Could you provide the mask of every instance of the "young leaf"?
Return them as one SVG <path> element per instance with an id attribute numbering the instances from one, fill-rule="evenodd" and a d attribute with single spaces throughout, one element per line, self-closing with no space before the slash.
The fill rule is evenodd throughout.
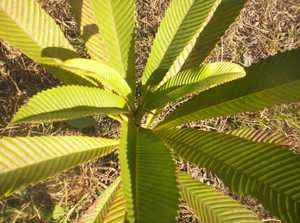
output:
<path id="1" fill-rule="evenodd" d="M 100 28 L 98 27 L 96 19 L 95 14 L 92 8 L 91 0 L 69 0 L 74 16 L 80 27 L 80 32 L 82 39 L 83 39 L 88 50 L 88 52 L 92 59 L 96 60 L 100 62 L 106 62 L 108 58 L 107 57 L 107 50 L 104 42 L 100 32 Z"/>
<path id="2" fill-rule="evenodd" d="M 66 39 L 58 26 L 55 22 L 40 6 L 35 0 L 0 0 L 0 38 L 6 41 L 13 46 L 18 48 L 29 57 L 39 63 L 42 63 L 48 61 L 55 61 L 55 58 L 62 60 L 67 57 L 73 57 L 77 55 L 74 51 L 72 47 Z"/>
<path id="3" fill-rule="evenodd" d="M 0 186 L 0 196 L 10 193 L 22 186 L 37 182 L 52 176 L 79 164 L 86 162 L 97 157 L 105 156 L 115 150 L 119 140 L 76 136 L 59 136 L 55 137 L 51 136 L 46 137 L 28 137 L 6 138 L 0 139 Z"/>
<path id="4" fill-rule="evenodd" d="M 189 94 L 194 93 L 199 93 L 230 81 L 244 77 L 246 75 L 245 70 L 241 67 L 239 65 L 225 62 L 206 64 L 196 68 L 185 70 L 179 73 L 174 77 L 168 81 L 157 90 L 153 93 L 149 93 L 147 98 L 145 100 L 146 105 L 145 106 L 147 110 L 151 110 L 156 108 L 160 108 L 168 103 L 176 100 Z"/>
<path id="5" fill-rule="evenodd" d="M 153 134 L 150 130 L 140 129 L 136 130 L 133 122 L 128 124 L 124 123 L 122 129 L 120 148 L 120 158 L 122 183 L 124 183 L 124 192 L 127 210 L 127 218 L 130 223 L 136 222 L 137 223 L 154 223 L 158 218 L 160 223 L 170 223 L 175 221 L 178 200 L 178 196 L 175 173 L 175 167 L 171 156 L 168 150 L 162 143 L 158 137 Z M 136 139 L 136 142 L 132 141 Z"/>
<path id="6" fill-rule="evenodd" d="M 135 0 L 129 0 L 125 1 L 121 0 L 91 0 L 96 19 L 101 30 L 101 34 L 103 38 L 108 51 L 109 57 L 108 61 L 109 65 L 117 70 L 127 81 L 132 89 L 136 88 L 135 87 L 135 77 L 134 66 L 135 62 L 134 47 L 134 37 L 135 15 Z"/>
<path id="7" fill-rule="evenodd" d="M 246 69 L 247 76 L 245 78 L 219 86 L 196 96 L 191 100 L 185 103 L 174 112 L 169 115 L 160 125 L 158 128 L 174 126 L 198 120 L 234 114 L 249 111 L 256 111 L 273 105 L 296 102 L 300 101 L 300 79 L 299 66 L 300 50 L 296 49 L 270 57 Z"/>
<path id="8" fill-rule="evenodd" d="M 119 178 L 109 186 L 100 196 L 88 210 L 87 213 L 84 214 L 79 221 L 79 223 L 95 223 L 102 222 L 109 223 L 109 222 L 113 223 L 118 223 L 118 222 L 122 223 L 124 222 L 125 212 L 125 208 L 123 196 L 121 187 L 120 178 Z"/>
<path id="9" fill-rule="evenodd" d="M 221 223 L 243 223 L 241 222 L 250 223 L 262 223 L 254 213 L 249 210 L 244 206 L 236 201 L 220 192 L 218 192 L 211 187 L 207 185 L 195 180 L 186 173 L 180 172 L 177 176 L 179 186 L 182 198 L 187 202 L 189 206 L 195 210 L 197 216 L 201 222 L 206 223 L 216 222 Z"/>
<path id="10" fill-rule="evenodd" d="M 214 11 L 220 2 L 220 0 L 173 0 L 170 5 L 156 35 L 146 67 L 142 79 L 144 85 L 156 85 L 161 81 L 163 77 L 175 60 L 194 37 L 194 36 L 199 34 L 210 19 Z M 151 80 L 148 81 L 151 75 Z"/>
<path id="11" fill-rule="evenodd" d="M 244 195 L 251 195 L 256 198 L 274 215 L 287 222 L 296 223 L 300 221 L 300 157 L 288 150 L 277 145 L 262 143 L 256 143 L 239 137 L 212 132 L 207 132 L 190 129 L 176 129 L 172 130 L 158 132 L 168 146 L 174 150 L 180 157 L 197 165 L 207 168 L 218 175 L 233 192 Z"/>
<path id="12" fill-rule="evenodd" d="M 13 123 L 32 122 L 58 121 L 74 119 L 102 113 L 107 113 L 126 112 L 125 108 L 126 102 L 123 98 L 109 92 L 97 88 L 93 88 L 77 86 L 63 86 L 44 91 L 31 98 L 28 103 L 19 109 L 12 121 Z"/>

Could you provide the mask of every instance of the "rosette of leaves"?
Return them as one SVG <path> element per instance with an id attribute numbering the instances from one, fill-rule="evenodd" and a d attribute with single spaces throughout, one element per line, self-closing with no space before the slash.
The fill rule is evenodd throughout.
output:
<path id="1" fill-rule="evenodd" d="M 213 171 L 234 193 L 254 196 L 275 216 L 287 222 L 300 223 L 300 157 L 277 143 L 279 137 L 268 135 L 268 139 L 260 140 L 255 132 L 242 131 L 226 134 L 177 127 L 190 122 L 251 111 L 258 111 L 271 105 L 292 103 L 300 101 L 300 50 L 296 49 L 278 54 L 245 68 L 228 62 L 205 63 L 205 59 L 244 6 L 245 0 L 172 0 L 156 35 L 142 78 L 141 94 L 136 94 L 135 49 L 135 0 L 74 0 L 70 2 L 91 59 L 80 58 L 57 25 L 35 0 L 0 0 L 0 38 L 20 50 L 65 84 L 55 88 L 43 91 L 30 99 L 14 116 L 12 123 L 66 121 L 101 114 L 107 114 L 121 122 L 121 139 L 78 136 L 7 137 L 0 139 L 0 195 L 5 196 L 23 186 L 40 181 L 77 165 L 108 154 L 117 150 L 119 155 L 121 170 L 120 178 L 106 189 L 82 218 L 81 222 L 173 223 L 176 219 L 179 198 L 184 199 L 202 222 L 260 222 L 257 216 L 241 204 L 229 197 L 177 170 L 173 160 L 180 158 Z M 166 105 L 179 100 L 191 94 L 195 96 L 183 103 L 163 120 L 159 122 L 155 121 Z M 146 123 L 141 120 L 146 116 Z"/>

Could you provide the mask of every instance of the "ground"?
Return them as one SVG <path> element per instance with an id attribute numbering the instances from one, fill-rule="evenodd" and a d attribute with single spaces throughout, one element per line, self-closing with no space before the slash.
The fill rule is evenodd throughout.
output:
<path id="1" fill-rule="evenodd" d="M 41 183 L 29 186 L 0 201 L 0 223 L 21 222 L 39 223 L 58 222 L 75 222 L 95 199 L 119 174 L 119 168 L 116 153 L 108 157 L 75 168 Z M 300 46 L 300 0 L 249 0 L 241 15 L 224 36 L 208 59 L 210 61 L 232 61 L 247 66 L 261 59 L 273 54 Z M 68 135 L 80 134 L 110 137 L 116 137 L 119 133 L 119 124 L 106 117 L 102 116 L 97 117 L 97 127 L 86 130 L 82 133 L 69 127 L 64 123 L 60 123 L 41 125 L 20 125 L 8 126 L 8 122 L 19 107 L 31 96 L 44 89 L 61 84 L 42 69 L 21 53 L 4 42 L 0 40 L 0 136 Z M 299 152 L 300 136 L 300 104 L 278 106 L 255 113 L 250 113 L 193 123 L 191 127 L 209 130 L 224 131 L 244 127 L 280 132 L 288 137 L 291 142 L 292 149 Z M 140 74 L 143 69 L 149 52 L 150 47 L 158 26 L 169 3 L 169 0 L 137 0 L 138 11 L 137 36 L 137 67 Z M 66 0 L 45 0 L 40 2 L 49 13 L 53 16 L 68 38 L 76 47 L 81 54 L 85 55 L 84 47 L 78 35 L 78 28 L 75 23 Z M 217 177 L 202 168 L 198 168 L 185 163 L 180 163 L 181 166 L 189 171 L 197 178 L 227 193 L 229 193 Z M 271 216 L 254 199 L 229 194 L 256 212 L 266 222 L 280 222 Z M 190 210 L 182 202 L 178 222 L 197 222 Z"/>

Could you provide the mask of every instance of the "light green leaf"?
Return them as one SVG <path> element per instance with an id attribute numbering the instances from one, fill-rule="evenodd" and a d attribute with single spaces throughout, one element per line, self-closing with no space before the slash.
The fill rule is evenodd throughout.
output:
<path id="1" fill-rule="evenodd" d="M 18 48 L 29 57 L 39 63 L 42 63 L 48 61 L 62 60 L 66 58 L 77 56 L 72 47 L 66 39 L 58 26 L 54 21 L 40 6 L 35 0 L 0 0 L 0 38 L 6 41 L 13 46 Z"/>
<path id="2" fill-rule="evenodd" d="M 238 202 L 220 192 L 218 192 L 211 187 L 207 185 L 195 180 L 186 173 L 180 172 L 178 175 L 178 182 L 182 198 L 187 202 L 190 207 L 192 207 L 200 221 L 204 223 L 210 223 L 214 222 L 223 223 L 262 223 L 254 213 L 248 209 Z"/>
<path id="3" fill-rule="evenodd" d="M 157 85 L 163 78 L 175 60 L 189 43 L 201 32 L 212 16 L 214 11 L 220 2 L 220 0 L 173 0 L 170 5 L 156 35 L 146 67 L 144 72 L 142 81 L 144 85 Z M 149 79 L 151 75 L 151 79 Z"/>
<path id="4" fill-rule="evenodd" d="M 115 68 L 127 81 L 131 88 L 134 89 L 135 87 L 135 73 L 134 68 L 135 66 L 134 44 L 134 37 L 135 15 L 135 0 L 129 0 L 125 1 L 121 0 L 91 0 L 92 4 L 98 24 L 101 30 L 101 34 L 103 38 L 109 54 L 108 63 L 111 67 Z"/>
<path id="5" fill-rule="evenodd" d="M 36 0 L 0 0 L 0 38 L 6 41 L 11 45 L 19 49 L 30 58 L 39 63 L 43 64 L 47 71 L 66 84 L 79 84 L 89 86 L 93 86 L 89 81 L 69 71 L 67 71 L 51 65 L 55 65 L 59 64 L 63 61 L 75 57 L 79 57 L 67 40 L 57 24 L 55 22 L 39 5 Z"/>
<path id="6" fill-rule="evenodd" d="M 57 204 L 58 205 L 55 205 L 51 214 L 51 216 L 49 216 L 51 220 L 54 220 L 56 222 L 60 222 L 61 219 L 65 216 L 67 211 L 61 206 Z"/>
<path id="7" fill-rule="evenodd" d="M 43 65 L 44 68 L 55 77 L 67 85 L 76 85 L 92 87 L 99 87 L 99 83 L 96 82 L 83 72 L 81 72 L 77 70 L 69 68 L 68 69 L 64 68 L 63 67 L 63 62 L 61 61 L 55 61 L 53 64 L 53 61 L 47 61 L 47 65 L 45 62 Z"/>
<path id="8" fill-rule="evenodd" d="M 50 136 L 48 137 L 28 137 L 4 138 L 0 139 L 0 192 L 0 196 L 10 193 L 22 186 L 25 186 L 31 183 L 35 183 L 39 181 L 55 175 L 72 167 L 98 157 L 104 156 L 115 150 L 119 140 L 106 139 L 102 138 L 63 136 L 58 136 L 56 137 Z"/>
<path id="9" fill-rule="evenodd" d="M 242 9 L 246 2 L 246 0 L 222 0 L 216 11 L 215 11 L 214 15 L 197 39 L 193 49 L 184 63 L 183 68 L 186 69 L 201 65 L 206 58 L 210 53 L 228 28 L 234 21 L 239 14 L 241 9 Z"/>
<path id="10" fill-rule="evenodd" d="M 273 105 L 290 103 L 300 101 L 300 75 L 299 66 L 300 50 L 296 49 L 270 57 L 246 69 L 247 76 L 245 78 L 216 87 L 197 96 L 185 103 L 174 112 L 172 113 L 161 123 L 159 128 L 179 125 L 184 123 L 216 117 L 230 115 L 242 112 L 251 111 L 257 111 Z"/>
<path id="11" fill-rule="evenodd" d="M 100 29 L 97 24 L 95 14 L 92 8 L 91 0 L 69 0 L 74 16 L 80 27 L 80 32 L 81 36 L 84 41 L 89 54 L 91 58 L 100 62 L 106 62 L 108 58 L 107 55 L 108 55 L 106 47 L 102 37 L 100 33 Z"/>
<path id="12" fill-rule="evenodd" d="M 178 193 L 176 184 L 175 167 L 171 156 L 168 150 L 162 143 L 158 137 L 153 134 L 150 130 L 140 129 L 136 129 L 135 124 L 130 121 L 129 124 L 123 123 L 122 130 L 120 148 L 120 153 L 121 175 L 124 186 L 124 194 L 126 202 L 127 212 L 127 220 L 131 223 L 154 223 L 158 218 L 160 223 L 172 223 L 175 221 L 178 199 Z"/>
<path id="13" fill-rule="evenodd" d="M 124 223 L 125 221 L 126 214 L 125 201 L 123 192 L 123 188 L 120 188 L 116 193 L 116 194 L 113 200 L 112 201 L 111 206 L 108 211 L 103 222 L 104 223 Z"/>
<path id="14" fill-rule="evenodd" d="M 246 75 L 245 70 L 241 67 L 239 65 L 225 62 L 216 63 L 206 64 L 196 68 L 192 69 L 185 70 L 179 73 L 174 77 L 168 81 L 157 90 L 153 93 L 149 93 L 147 98 L 145 99 L 146 103 L 145 107 L 148 111 L 156 108 L 160 108 L 170 102 L 172 102 L 185 96 L 192 93 L 199 93 L 230 81 L 244 77 Z"/>
<path id="15" fill-rule="evenodd" d="M 94 223 L 105 222 L 107 223 L 112 222 L 116 223 L 118 222 L 122 223 L 124 222 L 125 212 L 125 208 L 123 196 L 121 187 L 120 178 L 119 178 L 109 186 L 100 196 L 81 218 L 78 223 Z"/>
<path id="16" fill-rule="evenodd" d="M 296 223 L 300 221 L 300 156 L 280 146 L 264 143 L 257 143 L 238 137 L 217 133 L 200 131 L 192 129 L 175 129 L 173 130 L 165 130 L 159 133 L 165 142 L 171 148 L 182 158 L 195 164 L 206 168 L 217 174 L 232 191 L 242 195 L 251 195 L 259 200 L 264 206 L 268 210 L 275 216 L 290 223 Z"/>
<path id="17" fill-rule="evenodd" d="M 126 102 L 123 98 L 109 92 L 97 88 L 93 88 L 77 86 L 63 86 L 44 91 L 32 97 L 29 102 L 19 109 L 12 121 L 13 123 L 32 122 L 39 122 L 58 121 L 74 119 L 94 115 L 101 113 L 115 113 L 126 112 L 125 108 Z"/>
<path id="18" fill-rule="evenodd" d="M 72 71 L 94 83 L 99 83 L 99 82 L 109 89 L 117 92 L 121 95 L 125 97 L 131 93 L 131 90 L 126 81 L 122 77 L 119 72 L 112 68 L 100 62 L 88 59 L 84 59 L 76 58 L 78 59 L 73 59 L 65 61 L 60 67 L 64 69 Z"/>

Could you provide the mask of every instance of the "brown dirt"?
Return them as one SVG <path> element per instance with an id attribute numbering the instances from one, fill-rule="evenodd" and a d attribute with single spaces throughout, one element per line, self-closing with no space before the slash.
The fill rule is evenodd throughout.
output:
<path id="1" fill-rule="evenodd" d="M 112 156 L 89 163 L 73 169 L 63 174 L 36 185 L 31 186 L 18 192 L 4 200 L 0 200 L 0 222 L 51 222 L 46 218 L 51 214 L 50 210 L 62 208 L 65 217 L 74 221 L 78 218 L 112 180 L 120 173 L 116 154 Z M 239 19 L 231 27 L 210 56 L 209 61 L 223 60 L 236 62 L 247 66 L 260 59 L 288 49 L 300 47 L 300 0 L 249 0 Z M 98 128 L 89 129 L 81 133 L 61 123 L 42 125 L 18 125 L 11 127 L 6 126 L 14 113 L 31 96 L 42 90 L 59 84 L 59 82 L 49 75 L 39 66 L 18 51 L 2 41 L 0 47 L 0 136 L 51 135 L 60 135 L 83 134 L 113 137 L 118 136 L 118 124 L 105 117 L 98 117 Z M 248 126 L 259 129 L 278 130 L 294 141 L 296 146 L 300 144 L 300 105 L 296 104 L 285 106 L 277 106 L 271 109 L 266 109 L 259 113 L 251 113 L 194 123 L 190 127 L 213 130 L 223 131 L 243 126 Z M 150 47 L 169 0 L 138 0 L 137 49 L 137 68 L 140 75 L 146 62 Z M 42 3 L 45 8 L 61 27 L 67 37 L 75 46 L 81 54 L 87 56 L 81 40 L 78 36 L 78 28 L 72 17 L 66 0 L 43 0 Z M 212 174 L 203 169 L 191 166 L 187 167 L 196 177 L 216 186 L 220 190 L 227 191 L 220 181 Z M 260 204 L 249 198 L 241 198 L 231 195 L 257 212 L 267 222 L 281 222 L 270 217 Z M 197 222 L 193 214 L 183 203 L 177 222 Z"/>

